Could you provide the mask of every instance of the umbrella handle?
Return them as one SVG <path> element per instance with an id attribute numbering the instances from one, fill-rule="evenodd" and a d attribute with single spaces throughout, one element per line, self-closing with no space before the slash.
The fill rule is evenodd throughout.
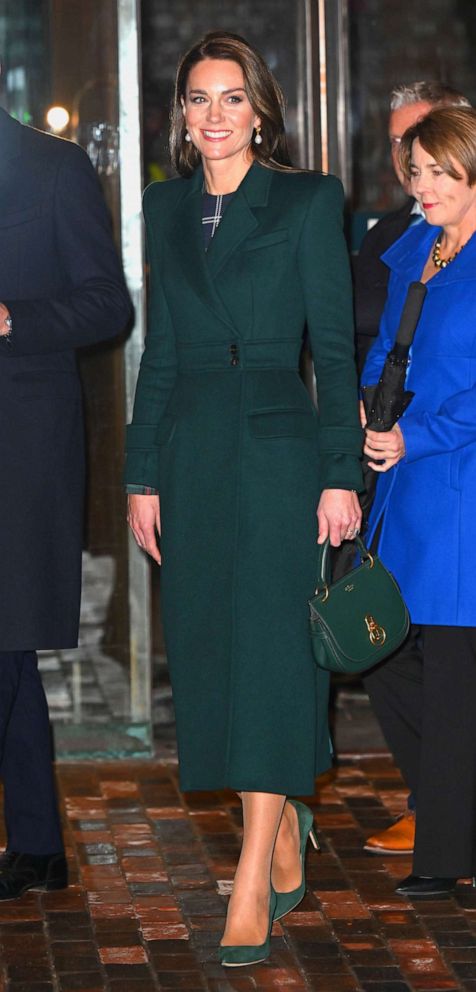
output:
<path id="1" fill-rule="evenodd" d="M 374 413 L 374 399 L 377 388 L 377 385 L 366 386 L 361 388 L 362 398 L 367 419 L 366 427 L 377 432 L 387 432 L 393 428 L 385 426 L 378 420 L 371 420 Z M 412 400 L 415 394 L 413 391 L 408 390 L 403 393 L 402 413 L 400 416 L 405 412 Z M 399 416 L 395 422 L 398 422 Z"/>

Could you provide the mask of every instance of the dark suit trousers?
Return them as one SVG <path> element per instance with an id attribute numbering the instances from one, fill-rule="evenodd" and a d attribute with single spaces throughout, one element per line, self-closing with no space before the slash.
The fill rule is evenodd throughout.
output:
<path id="1" fill-rule="evenodd" d="M 7 846 L 9 850 L 41 855 L 63 851 L 63 844 L 55 790 L 50 731 L 47 702 L 38 669 L 36 652 L 0 652 L 0 774 L 4 787 L 4 809 L 7 832 Z"/>
<path id="2" fill-rule="evenodd" d="M 388 660 L 366 674 L 364 682 L 390 748 L 409 788 L 415 794 L 417 810 L 413 872 L 420 875 L 462 878 L 476 874 L 476 627 L 412 626 L 407 642 Z"/>

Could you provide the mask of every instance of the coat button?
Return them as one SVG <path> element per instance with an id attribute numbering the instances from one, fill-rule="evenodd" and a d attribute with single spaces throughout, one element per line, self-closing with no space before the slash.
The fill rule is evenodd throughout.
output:
<path id="1" fill-rule="evenodd" d="M 231 344 L 229 349 L 231 357 L 231 361 L 230 362 L 231 366 L 235 367 L 239 365 L 239 352 L 237 343 Z"/>

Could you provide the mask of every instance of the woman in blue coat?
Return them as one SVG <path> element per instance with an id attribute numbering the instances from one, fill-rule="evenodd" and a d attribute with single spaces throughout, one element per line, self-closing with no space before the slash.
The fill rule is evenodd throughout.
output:
<path id="1" fill-rule="evenodd" d="M 377 539 L 381 557 L 397 579 L 410 610 L 413 631 L 403 649 L 365 679 L 398 763 L 418 802 L 413 872 L 396 890 L 411 897 L 451 891 L 458 879 L 476 874 L 476 736 L 474 728 L 476 701 L 476 236 L 476 113 L 472 108 L 438 109 L 407 131 L 402 142 L 402 164 L 411 180 L 412 192 L 422 206 L 426 220 L 409 229 L 382 257 L 390 269 L 389 294 L 378 341 L 368 358 L 363 375 L 364 386 L 378 381 L 386 354 L 391 349 L 409 284 L 420 279 L 427 284 L 427 295 L 411 351 L 407 385 L 416 395 L 399 423 L 386 435 L 367 430 L 365 452 L 379 477 L 370 523 L 370 537 Z"/>
<path id="2" fill-rule="evenodd" d="M 336 178 L 295 171 L 288 166 L 279 88 L 259 54 L 237 36 L 214 33 L 192 48 L 179 66 L 172 132 L 174 159 L 180 178 L 148 187 L 144 201 L 151 272 L 150 322 L 128 437 L 129 522 L 140 545 L 161 563 L 161 605 L 176 714 L 182 789 L 236 789 L 243 796 L 244 838 L 221 951 L 223 965 L 249 964 L 268 956 L 271 923 L 298 903 L 304 894 L 303 855 L 313 815 L 285 796 L 313 792 L 315 775 L 329 766 L 326 676 L 312 665 L 306 603 L 315 583 L 317 515 L 321 542 L 328 533 L 334 546 L 359 527 L 360 511 L 355 491 L 360 485 L 361 430 L 358 423 L 348 262 L 341 229 L 342 189 Z M 318 416 L 298 375 L 299 357 L 306 325 L 312 342 L 319 396 Z"/>

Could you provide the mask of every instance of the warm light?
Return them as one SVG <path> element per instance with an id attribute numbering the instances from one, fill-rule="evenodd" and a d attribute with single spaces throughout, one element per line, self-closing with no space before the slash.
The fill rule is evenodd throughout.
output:
<path id="1" fill-rule="evenodd" d="M 68 125 L 70 118 L 69 112 L 64 107 L 58 106 L 53 106 L 48 111 L 46 115 L 46 119 L 49 127 L 53 132 L 58 133 L 62 132 Z"/>

